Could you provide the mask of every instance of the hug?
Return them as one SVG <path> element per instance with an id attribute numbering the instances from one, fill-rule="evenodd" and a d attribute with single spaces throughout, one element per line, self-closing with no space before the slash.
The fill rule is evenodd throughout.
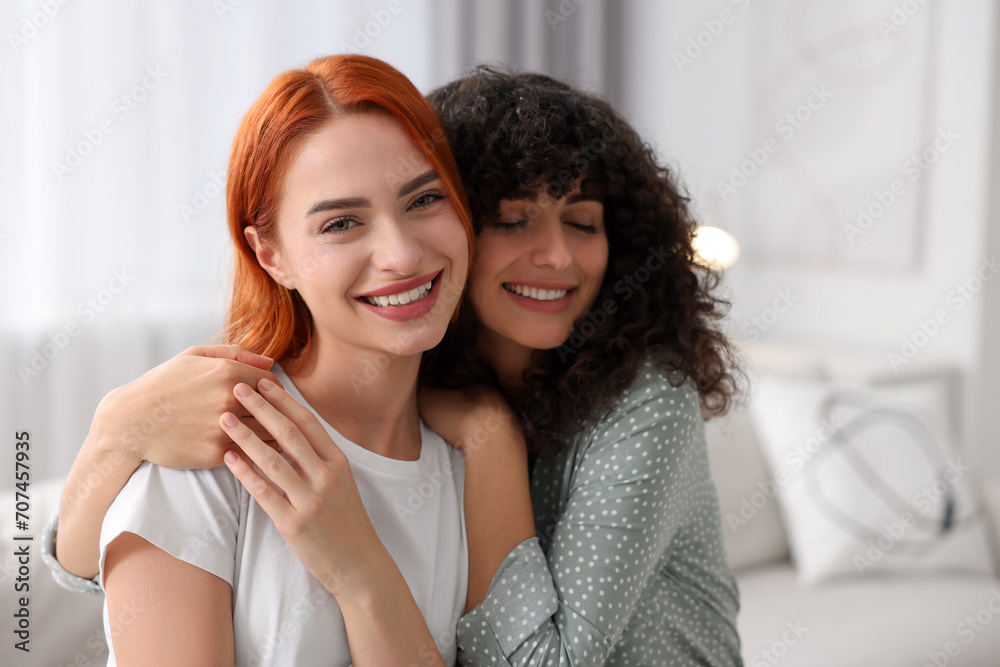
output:
<path id="1" fill-rule="evenodd" d="M 730 343 L 718 326 L 727 304 L 712 294 L 713 276 L 695 261 L 692 239 L 696 225 L 681 187 L 629 124 L 605 102 L 549 77 L 480 68 L 423 97 L 401 73 L 373 57 L 330 56 L 278 75 L 247 112 L 233 142 L 226 182 L 227 218 L 235 259 L 224 345 L 191 348 L 104 398 L 65 487 L 57 527 L 48 537 L 65 585 L 104 593 L 110 664 L 257 665 L 740 665 L 737 588 L 724 551 L 716 491 L 709 472 L 702 418 L 726 412 L 740 377 Z M 146 413 L 165 400 L 178 407 L 176 422 L 126 440 Z M 99 468 L 101 483 L 80 494 Z"/>

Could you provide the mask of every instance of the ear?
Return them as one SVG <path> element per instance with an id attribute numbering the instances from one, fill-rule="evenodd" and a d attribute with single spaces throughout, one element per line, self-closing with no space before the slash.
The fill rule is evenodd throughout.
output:
<path id="1" fill-rule="evenodd" d="M 281 260 L 279 248 L 264 242 L 253 225 L 249 225 L 244 228 L 244 236 L 254 252 L 260 266 L 279 284 L 291 290 L 296 288 L 291 274 L 285 269 Z"/>

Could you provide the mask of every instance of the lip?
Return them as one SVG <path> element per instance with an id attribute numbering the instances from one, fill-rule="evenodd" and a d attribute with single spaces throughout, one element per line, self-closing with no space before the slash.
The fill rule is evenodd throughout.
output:
<path id="1" fill-rule="evenodd" d="M 398 322 L 404 322 L 419 318 L 427 314 L 435 307 L 440 291 L 441 277 L 443 270 L 408 281 L 394 285 L 387 289 L 382 289 L 363 296 L 385 296 L 405 291 L 405 285 L 412 284 L 409 290 L 432 281 L 432 288 L 426 297 L 419 301 L 401 306 L 376 307 L 368 303 L 361 297 L 356 297 L 357 302 L 375 314 L 385 319 Z"/>
<path id="2" fill-rule="evenodd" d="M 547 281 L 521 281 L 507 280 L 502 282 L 504 283 L 550 290 L 567 290 L 567 294 L 563 298 L 547 301 L 541 301 L 521 296 L 510 291 L 501 284 L 500 289 L 520 307 L 539 313 L 554 314 L 563 312 L 569 307 L 578 286 L 566 283 Z"/>
<path id="3" fill-rule="evenodd" d="M 387 296 L 409 291 L 434 280 L 443 272 L 443 269 L 407 280 L 355 296 L 355 298 L 360 299 L 366 297 Z"/>

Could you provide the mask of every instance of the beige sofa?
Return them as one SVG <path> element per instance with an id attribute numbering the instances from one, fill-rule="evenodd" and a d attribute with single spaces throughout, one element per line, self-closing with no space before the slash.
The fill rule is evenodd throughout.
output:
<path id="1" fill-rule="evenodd" d="M 747 410 L 740 409 L 705 424 L 712 470 L 719 492 L 722 514 L 740 516 L 746 523 L 723 522 L 727 550 L 741 590 L 741 609 L 738 619 L 745 663 L 750 667 L 777 665 L 788 667 L 1000 667 L 1000 579 L 983 575 L 953 574 L 854 577 L 806 587 L 797 582 L 777 500 L 767 483 L 770 477 Z M 1000 483 L 978 481 L 995 554 L 1000 554 Z"/>

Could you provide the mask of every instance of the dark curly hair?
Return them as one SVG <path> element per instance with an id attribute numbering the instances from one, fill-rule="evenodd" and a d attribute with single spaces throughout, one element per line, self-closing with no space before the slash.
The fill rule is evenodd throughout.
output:
<path id="1" fill-rule="evenodd" d="M 692 237 L 696 226 L 688 207 L 688 198 L 680 191 L 668 169 L 658 164 L 652 151 L 623 118 L 604 101 L 544 75 L 513 73 L 482 65 L 473 72 L 434 91 L 428 98 L 442 119 L 463 180 L 477 233 L 485 222 L 498 218 L 500 199 L 517 199 L 524 190 L 544 188 L 552 198 L 561 198 L 580 182 L 582 189 L 598 193 L 603 202 L 610 261 L 594 305 L 561 348 L 536 351 L 516 393 L 502 390 L 495 373 L 475 349 L 477 323 L 467 302 L 460 310 L 460 318 L 443 343 L 424 357 L 424 383 L 454 389 L 482 382 L 501 389 L 518 414 L 531 450 L 536 454 L 560 449 L 591 419 L 602 416 L 634 379 L 645 358 L 653 357 L 678 385 L 690 377 L 699 392 L 703 413 L 708 417 L 726 412 L 737 387 L 733 348 L 717 326 L 730 304 L 712 294 L 719 277 L 695 264 Z"/>

